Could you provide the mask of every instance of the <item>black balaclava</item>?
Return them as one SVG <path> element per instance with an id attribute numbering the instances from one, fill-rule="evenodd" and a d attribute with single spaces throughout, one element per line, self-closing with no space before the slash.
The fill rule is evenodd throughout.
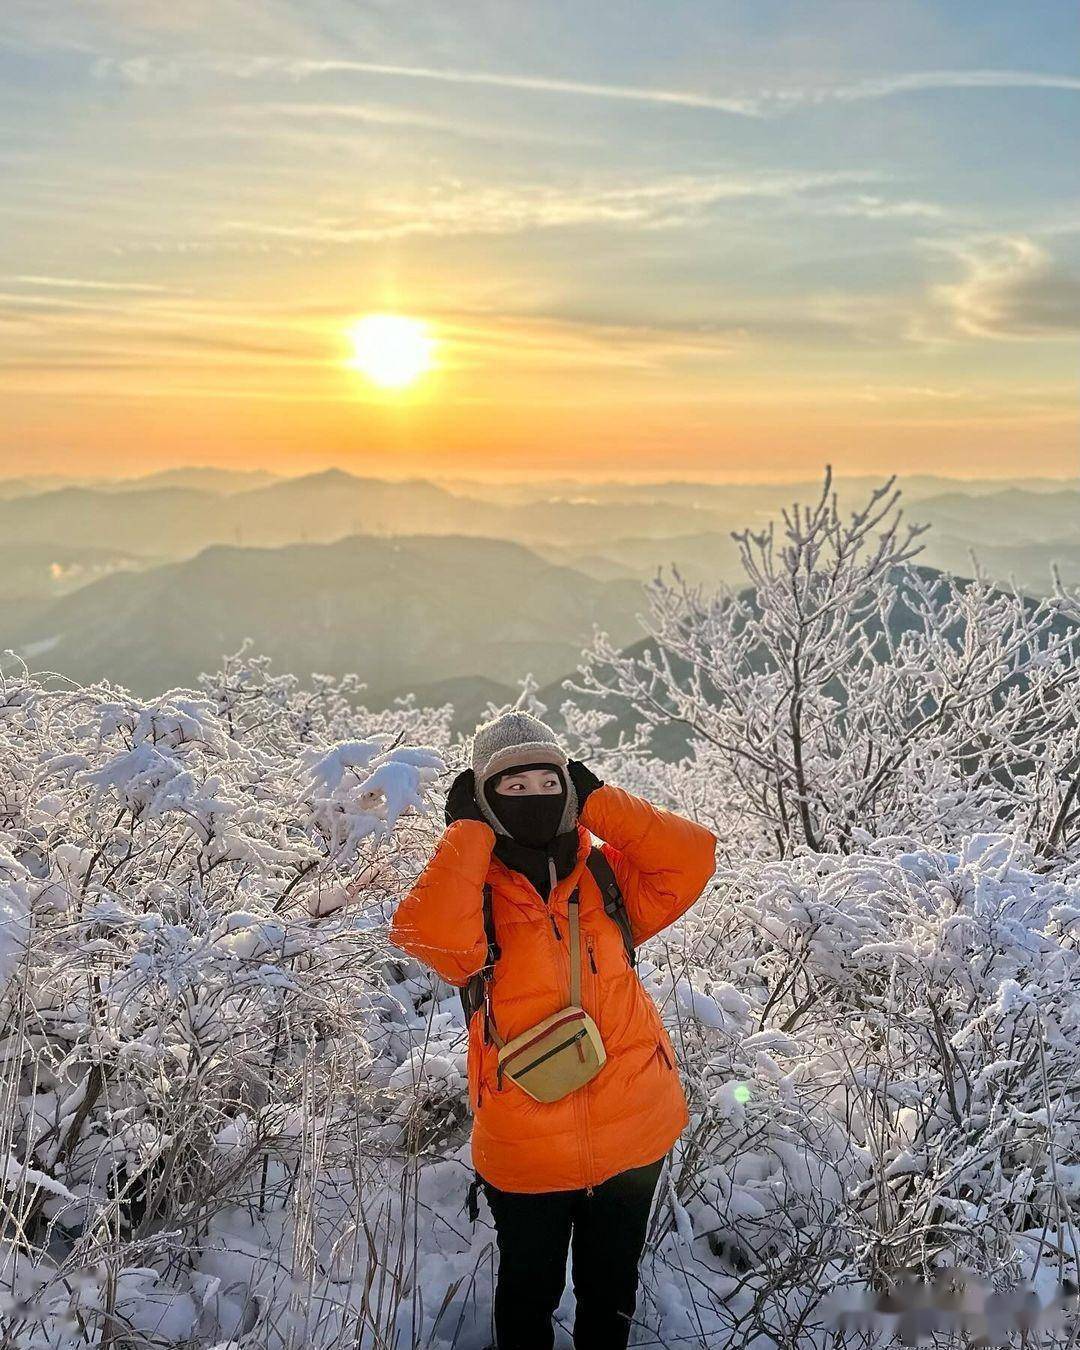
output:
<path id="1" fill-rule="evenodd" d="M 511 767 L 487 780 L 483 786 L 484 798 L 502 825 L 511 833 L 508 837 L 497 833 L 493 851 L 507 866 L 525 875 L 544 899 L 550 891 L 549 855 L 554 859 L 558 879 L 568 875 L 576 862 L 578 835 L 576 827 L 556 834 L 566 804 L 567 792 L 565 771 L 559 766 L 543 762 Z M 528 769 L 551 769 L 560 779 L 563 787 L 559 793 L 528 793 L 500 794 L 495 787 L 503 777 Z"/>

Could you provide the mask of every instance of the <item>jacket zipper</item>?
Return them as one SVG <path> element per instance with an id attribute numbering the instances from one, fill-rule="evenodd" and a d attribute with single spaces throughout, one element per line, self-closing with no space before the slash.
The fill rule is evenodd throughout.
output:
<path id="1" fill-rule="evenodd" d="M 565 973 L 563 967 L 563 945 L 561 931 L 557 924 L 553 910 L 550 908 L 551 896 L 554 890 L 555 875 L 554 860 L 549 856 L 549 866 L 552 883 L 552 887 L 546 902 L 553 942 L 557 945 L 557 950 L 552 951 L 556 973 L 556 984 L 565 1007 L 569 1005 L 568 957 Z"/>
<path id="2" fill-rule="evenodd" d="M 483 1098 L 483 1032 L 478 1033 L 475 1051 L 477 1083 L 476 1098 L 476 1111 L 479 1112 Z M 470 1037 L 472 1032 L 470 1026 Z"/>
<path id="3" fill-rule="evenodd" d="M 597 970 L 593 950 L 593 943 L 591 937 L 587 936 L 583 939 L 588 958 L 588 965 L 592 975 L 591 979 L 583 973 L 583 988 L 582 1001 L 584 1005 L 587 1001 L 586 988 L 589 995 L 588 1001 L 597 1006 L 594 987 L 596 982 Z M 584 1126 L 582 1136 L 587 1162 L 586 1176 L 591 1177 L 594 1173 L 594 1162 L 591 1144 L 588 1103 L 582 1095 L 581 1110 Z M 586 1195 L 592 1197 L 594 1189 L 590 1183 L 586 1188 Z"/>

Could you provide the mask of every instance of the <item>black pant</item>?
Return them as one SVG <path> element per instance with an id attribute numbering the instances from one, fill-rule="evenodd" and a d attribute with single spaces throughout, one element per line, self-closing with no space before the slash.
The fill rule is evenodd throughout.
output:
<path id="1" fill-rule="evenodd" d="M 567 1252 L 572 1238 L 572 1274 L 577 1306 L 574 1333 L 576 1350 L 625 1350 L 636 1303 L 638 1271 L 653 1196 L 664 1159 L 618 1174 L 592 1189 L 528 1194 L 499 1191 L 484 1181 L 484 1190 L 495 1221 L 500 1256 L 494 1307 L 497 1350 L 550 1350 L 554 1343 L 552 1319 L 564 1289 Z"/>

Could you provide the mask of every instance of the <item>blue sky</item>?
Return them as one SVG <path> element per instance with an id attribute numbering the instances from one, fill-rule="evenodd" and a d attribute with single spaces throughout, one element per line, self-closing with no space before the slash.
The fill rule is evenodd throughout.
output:
<path id="1" fill-rule="evenodd" d="M 841 470 L 1076 473 L 1076 341 L 1080 320 L 1080 16 L 1074 3 L 877 0 L 741 3 L 243 3 L 239 0 L 41 5 L 8 0 L 0 14 L 0 156 L 7 190 L 0 205 L 0 388 L 8 408 L 0 471 L 19 472 L 29 457 L 52 471 L 109 464 L 121 471 L 184 461 L 261 462 L 298 471 L 330 462 L 385 471 L 668 470 L 746 477 L 788 476 L 829 457 Z M 423 395 L 397 404 L 342 373 L 341 334 L 358 314 L 388 309 L 424 318 L 441 340 L 440 372 Z"/>

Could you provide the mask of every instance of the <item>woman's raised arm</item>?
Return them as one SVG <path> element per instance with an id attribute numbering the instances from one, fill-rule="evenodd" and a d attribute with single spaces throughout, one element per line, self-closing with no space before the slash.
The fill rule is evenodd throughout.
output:
<path id="1" fill-rule="evenodd" d="M 609 783 L 590 791 L 580 818 L 582 823 L 603 841 L 603 850 L 618 879 L 630 918 L 635 944 L 640 944 L 670 924 L 695 902 L 715 870 L 716 836 L 704 826 L 659 807 Z"/>
<path id="2" fill-rule="evenodd" d="M 482 821 L 461 818 L 448 825 L 425 869 L 395 910 L 390 929 L 390 941 L 426 964 L 451 984 L 462 986 L 482 968 L 488 952 L 483 920 L 483 889 L 495 836 L 491 827 Z"/>

